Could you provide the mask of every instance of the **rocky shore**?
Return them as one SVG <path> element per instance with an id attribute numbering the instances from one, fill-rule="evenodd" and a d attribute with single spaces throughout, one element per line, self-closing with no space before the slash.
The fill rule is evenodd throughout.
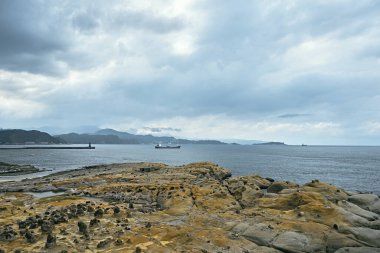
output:
<path id="1" fill-rule="evenodd" d="M 211 163 L 196 163 L 175 167 L 154 163 L 100 165 L 54 174 L 42 178 L 30 179 L 19 182 L 3 182 L 0 187 L 0 252 L 204 252 L 285 252 L 289 253 L 308 252 L 363 252 L 367 253 L 380 252 L 380 201 L 377 195 L 348 192 L 343 189 L 315 180 L 301 186 L 290 182 L 284 182 L 258 176 L 248 176 L 232 177 L 228 170 Z M 50 192 L 53 196 L 42 198 L 35 197 L 32 192 Z M 60 195 L 53 194 L 61 191 Z"/>
<path id="2" fill-rule="evenodd" d="M 2 162 L 0 162 L 0 176 L 12 176 L 28 174 L 46 171 L 30 165 L 22 165 L 10 164 Z"/>

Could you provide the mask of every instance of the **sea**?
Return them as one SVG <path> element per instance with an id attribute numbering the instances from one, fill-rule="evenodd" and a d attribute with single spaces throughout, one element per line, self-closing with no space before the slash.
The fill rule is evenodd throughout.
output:
<path id="1" fill-rule="evenodd" d="M 233 175 L 258 175 L 272 178 L 276 180 L 290 181 L 303 184 L 315 179 L 338 186 L 350 191 L 372 192 L 380 195 L 380 147 L 376 146 L 367 147 L 361 146 L 303 146 L 281 145 L 205 145 L 190 144 L 182 145 L 180 149 L 155 149 L 153 145 L 92 145 L 97 148 L 93 150 L 31 149 L 0 149 L 0 162 L 32 165 L 49 171 L 19 176 L 0 176 L 0 182 L 12 180 L 18 180 L 46 175 L 50 173 L 80 168 L 84 166 L 102 164 L 140 162 L 155 162 L 173 165 L 180 165 L 194 162 L 209 161 L 230 169 Z"/>

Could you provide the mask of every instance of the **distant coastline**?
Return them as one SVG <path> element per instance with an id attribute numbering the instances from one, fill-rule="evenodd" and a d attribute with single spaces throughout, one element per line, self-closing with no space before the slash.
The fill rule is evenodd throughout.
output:
<path id="1" fill-rule="evenodd" d="M 265 142 L 263 143 L 256 143 L 251 145 L 288 145 L 283 142 Z"/>

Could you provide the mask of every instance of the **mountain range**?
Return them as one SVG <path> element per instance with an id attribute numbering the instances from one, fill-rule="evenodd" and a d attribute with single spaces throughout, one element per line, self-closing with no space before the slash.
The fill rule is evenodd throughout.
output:
<path id="1" fill-rule="evenodd" d="M 28 130 L 14 129 L 7 129 L 5 130 L 0 130 L 0 144 L 58 144 L 65 143 L 67 142 L 63 140 L 58 137 L 54 137 L 50 135 L 47 133 L 35 130 L 27 131 Z"/>
<path id="2" fill-rule="evenodd" d="M 94 144 L 149 144 L 160 143 L 167 144 L 165 143 L 178 144 L 226 144 L 220 141 L 214 140 L 196 140 L 178 139 L 174 137 L 166 136 L 140 135 L 133 134 L 126 132 L 117 131 L 113 129 L 101 129 L 92 134 L 81 134 L 73 133 L 58 135 L 53 136 L 59 138 L 69 143 L 76 144 L 85 144 L 90 142 Z"/>
<path id="3" fill-rule="evenodd" d="M 245 140 L 222 141 L 214 140 L 191 140 L 166 136 L 160 136 L 132 134 L 127 132 L 123 132 L 112 129 L 102 129 L 98 130 L 93 133 L 84 133 L 80 134 L 76 133 L 61 134 L 53 136 L 43 131 L 32 130 L 30 131 L 18 129 L 0 129 L 0 144 L 86 144 L 90 143 L 95 144 L 156 144 L 158 143 L 165 144 L 225 144 L 230 143 L 247 145 L 254 144 L 267 144 L 264 142 L 255 140 L 251 141 Z"/>

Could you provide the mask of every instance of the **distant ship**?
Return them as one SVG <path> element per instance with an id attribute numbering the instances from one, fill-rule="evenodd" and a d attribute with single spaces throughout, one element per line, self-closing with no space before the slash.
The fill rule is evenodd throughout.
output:
<path id="1" fill-rule="evenodd" d="M 302 144 L 301 146 L 308 146 L 306 144 Z"/>
<path id="2" fill-rule="evenodd" d="M 179 149 L 181 146 L 180 145 L 176 146 L 171 146 L 167 145 L 163 146 L 160 144 L 158 144 L 154 147 L 157 149 Z"/>

